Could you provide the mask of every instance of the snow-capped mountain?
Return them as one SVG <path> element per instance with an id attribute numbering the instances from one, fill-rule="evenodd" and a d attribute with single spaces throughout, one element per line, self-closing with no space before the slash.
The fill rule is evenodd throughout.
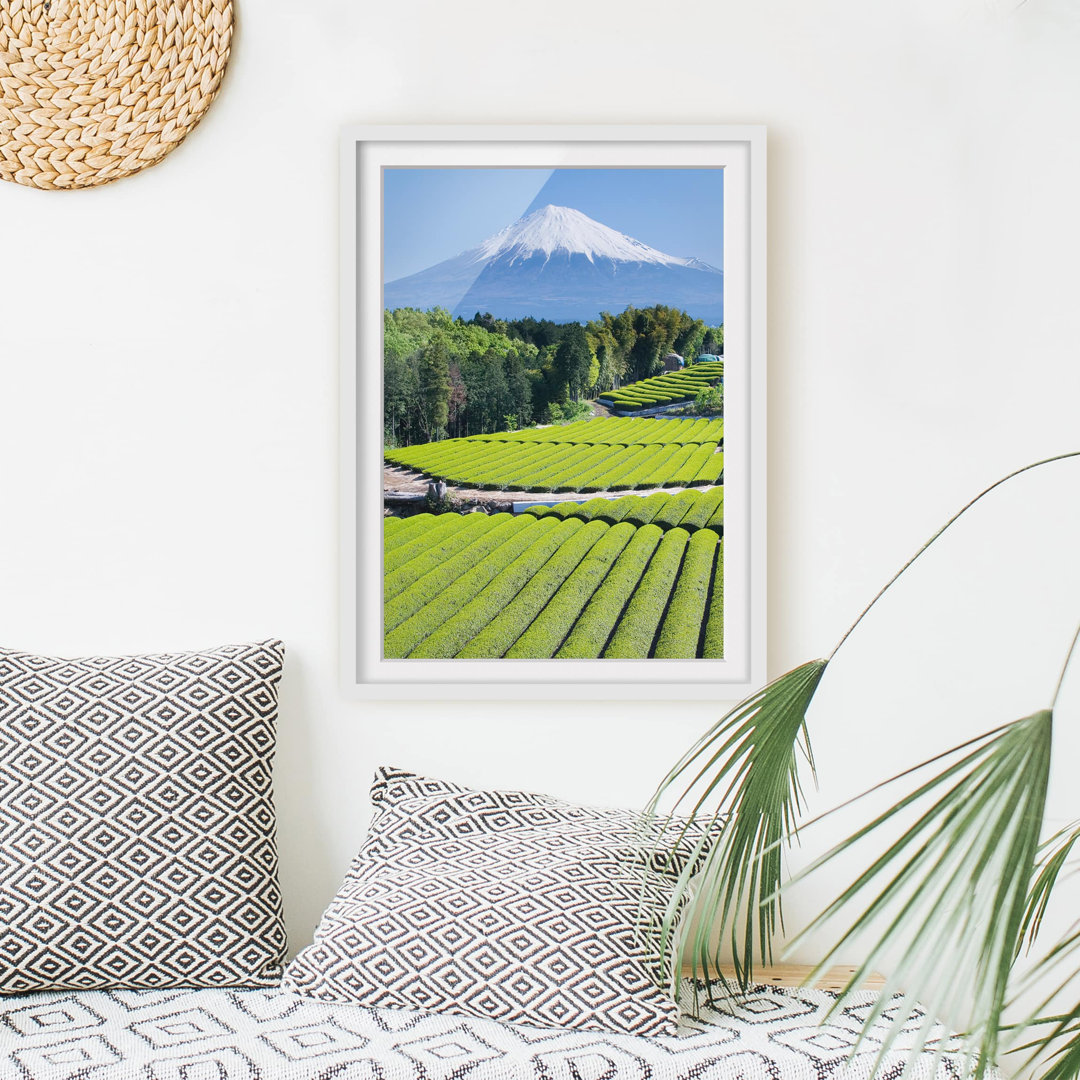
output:
<path id="1" fill-rule="evenodd" d="M 662 304 L 682 309 L 712 325 L 723 322 L 723 272 L 700 260 L 669 255 L 594 220 L 572 208 L 547 205 L 529 213 L 474 248 L 416 274 L 384 284 L 384 307 L 430 308 L 439 305 L 467 318 L 479 310 L 503 318 L 537 317 L 561 321 L 588 321 L 604 310 L 616 313 L 628 306 L 645 307 Z"/>

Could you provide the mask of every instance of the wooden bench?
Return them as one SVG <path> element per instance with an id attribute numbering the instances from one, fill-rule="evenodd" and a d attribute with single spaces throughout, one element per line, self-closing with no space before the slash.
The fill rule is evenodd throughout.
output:
<path id="1" fill-rule="evenodd" d="M 843 989 L 858 969 L 854 966 L 837 965 L 829 968 L 810 983 L 805 982 L 813 970 L 811 965 L 777 964 L 776 965 L 755 967 L 754 979 L 756 983 L 795 988 L 807 985 L 813 988 L 837 992 Z M 884 976 L 872 972 L 861 982 L 860 989 L 879 991 L 886 985 Z M 734 966 L 721 965 L 721 971 L 726 978 L 735 979 Z M 684 975 L 691 975 L 690 967 L 684 967 Z"/>

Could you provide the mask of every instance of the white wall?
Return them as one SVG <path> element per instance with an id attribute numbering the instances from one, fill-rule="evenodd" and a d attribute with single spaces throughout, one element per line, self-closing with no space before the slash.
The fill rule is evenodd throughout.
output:
<path id="1" fill-rule="evenodd" d="M 820 0 L 613 2 L 357 4 L 351 0 L 241 0 L 235 50 L 221 97 L 196 133 L 157 169 L 96 191 L 51 194 L 0 184 L 0 639 L 15 647 L 63 653 L 183 648 L 278 634 L 290 648 L 282 705 L 279 795 L 285 892 L 294 946 L 303 945 L 362 833 L 371 770 L 384 761 L 478 783 L 529 786 L 584 800 L 641 804 L 669 760 L 721 712 L 721 704 L 546 706 L 543 702 L 357 706 L 337 691 L 337 137 L 341 125 L 366 122 L 751 122 L 769 125 L 769 413 L 770 673 L 826 652 L 885 578 L 966 498 L 1013 466 L 1080 445 L 1077 296 L 1080 291 L 1080 10 L 1072 0 L 916 0 L 888 5 Z M 859 632 L 827 678 L 813 715 L 826 804 L 965 735 L 1045 705 L 1077 615 L 1080 464 L 1015 483 L 944 543 Z M 1080 813 L 1069 783 L 1077 737 L 1062 731 L 1055 815 Z M 1080 670 L 1062 702 L 1063 727 L 1078 727 Z M 795 922 L 815 901 L 796 898 Z"/>

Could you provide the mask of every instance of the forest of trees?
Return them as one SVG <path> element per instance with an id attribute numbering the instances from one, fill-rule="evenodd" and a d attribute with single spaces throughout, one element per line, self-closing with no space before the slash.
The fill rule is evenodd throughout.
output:
<path id="1" fill-rule="evenodd" d="M 723 327 L 710 327 L 679 310 L 659 305 L 646 309 L 628 308 L 617 316 L 606 313 L 585 325 L 532 319 L 506 321 L 479 314 L 467 322 L 438 308 L 425 312 L 407 308 L 384 312 L 384 441 L 391 447 L 510 429 L 557 420 L 574 413 L 574 404 L 660 372 L 665 354 L 675 351 L 689 361 L 703 354 L 723 354 Z"/>

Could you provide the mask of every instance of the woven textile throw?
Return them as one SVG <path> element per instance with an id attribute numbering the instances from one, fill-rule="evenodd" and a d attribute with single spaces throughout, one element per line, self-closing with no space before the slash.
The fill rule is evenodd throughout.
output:
<path id="1" fill-rule="evenodd" d="M 66 660 L 0 649 L 0 994 L 50 989 L 272 986 L 279 978 L 285 949 L 271 784 L 279 680 L 284 656 L 281 642 L 272 641 L 192 653 Z"/>
<path id="2" fill-rule="evenodd" d="M 309 946 L 287 967 L 284 987 L 323 1001 L 442 1012 L 544 1026 L 653 1035 L 674 1033 L 678 1016 L 677 1004 L 661 987 L 669 984 L 673 957 L 650 960 L 641 943 L 641 924 L 658 924 L 672 903 L 672 889 L 682 870 L 702 856 L 701 833 L 666 835 L 630 810 L 587 808 L 540 795 L 516 791 L 478 791 L 396 770 L 379 770 L 370 794 L 377 810 L 368 836 Z"/>
<path id="3" fill-rule="evenodd" d="M 887 1003 L 884 1014 L 865 1034 L 860 1029 L 878 998 L 867 991 L 853 995 L 839 1010 L 834 996 L 824 991 L 760 988 L 737 1000 L 727 1000 L 717 986 L 715 1006 L 705 1006 L 696 1020 L 684 1015 L 676 1035 L 647 1039 L 621 1034 L 532 1028 L 464 1017 L 333 1005 L 274 990 L 151 992 L 110 991 L 29 995 L 0 1002 L 0 1074 L 11 1080 L 606 1080 L 867 1080 L 871 1079 L 960 1080 L 973 1074 L 958 1042 L 940 1025 L 929 1026 L 927 1047 L 919 1053 L 920 1030 L 904 1031 L 891 1051 L 878 1057 L 894 1013 Z M 691 1007 L 696 994 L 686 985 L 683 1000 Z M 985 1080 L 1001 1080 L 997 1070 L 990 1069 Z"/>
<path id="4" fill-rule="evenodd" d="M 0 5 L 0 178 L 44 189 L 71 189 L 106 183 L 157 163 L 187 135 L 214 101 L 229 57 L 232 31 L 232 0 L 5 0 Z"/>

